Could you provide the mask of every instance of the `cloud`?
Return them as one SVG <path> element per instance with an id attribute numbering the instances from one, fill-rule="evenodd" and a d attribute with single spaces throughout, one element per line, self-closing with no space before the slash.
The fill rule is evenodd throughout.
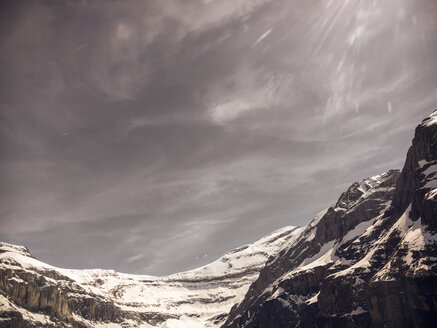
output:
<path id="1" fill-rule="evenodd" d="M 210 115 L 213 121 L 219 123 L 225 123 L 229 121 L 233 120 L 245 114 L 243 113 L 252 109 L 250 105 L 240 100 L 236 100 L 232 101 L 226 103 L 220 104 L 210 109 Z"/>
<path id="2" fill-rule="evenodd" d="M 126 260 L 127 263 L 135 262 L 139 260 L 144 258 L 145 256 L 145 254 L 144 253 L 140 253 L 132 256 L 127 259 Z"/>
<path id="3" fill-rule="evenodd" d="M 284 225 L 301 225 L 326 206 L 352 182 L 402 165 L 415 125 L 434 109 L 437 100 L 434 88 L 437 79 L 435 1 L 405 3 L 397 0 L 380 2 L 293 0 L 295 1 L 192 1 L 66 2 L 9 2 L 1 13 L 7 13 L 1 23 L 0 128 L 0 177 L 5 188 L 0 191 L 0 238 L 28 245 L 37 256 L 55 265 L 71 267 L 106 267 L 128 272 L 160 274 L 188 269 L 218 257 L 231 248 L 251 241 Z"/>
<path id="4" fill-rule="evenodd" d="M 269 35 L 272 31 L 272 29 L 269 29 L 263 33 L 253 44 L 252 47 L 256 46 L 259 43 Z"/>

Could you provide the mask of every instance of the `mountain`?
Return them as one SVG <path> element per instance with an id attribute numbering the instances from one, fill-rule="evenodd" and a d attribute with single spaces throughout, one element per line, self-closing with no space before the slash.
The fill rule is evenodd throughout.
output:
<path id="1" fill-rule="evenodd" d="M 352 185 L 324 215 L 313 220 L 304 230 L 301 235 L 291 247 L 272 260 L 261 271 L 259 277 L 250 287 L 243 301 L 232 309 L 223 327 L 434 327 L 437 319 L 437 110 L 418 126 L 402 172 L 394 171 Z"/>
<path id="2" fill-rule="evenodd" d="M 193 270 L 164 277 L 125 274 L 107 270 L 74 270 L 57 268 L 36 260 L 25 247 L 0 242 L 0 327 L 227 327 L 434 327 L 437 316 L 437 110 L 416 127 L 415 135 L 402 171 L 394 170 L 353 184 L 341 195 L 335 204 L 317 215 L 304 227 L 285 227 L 252 244 L 235 249 L 209 265 Z"/>
<path id="3" fill-rule="evenodd" d="M 231 307 L 243 298 L 249 286 L 256 278 L 269 257 L 275 257 L 279 251 L 290 246 L 300 234 L 301 228 L 289 226 L 278 230 L 256 242 L 233 250 L 209 265 L 190 271 L 163 277 L 158 277 L 118 273 L 111 270 L 73 270 L 57 268 L 34 259 L 25 247 L 0 242 L 0 327 L 107 327 L 110 322 L 112 327 L 215 327 L 222 323 Z"/>

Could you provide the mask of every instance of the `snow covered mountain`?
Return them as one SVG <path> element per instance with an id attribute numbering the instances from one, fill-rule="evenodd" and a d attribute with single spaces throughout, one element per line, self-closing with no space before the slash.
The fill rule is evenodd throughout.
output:
<path id="1" fill-rule="evenodd" d="M 269 261 L 249 290 L 243 301 L 232 309 L 226 322 L 222 327 L 421 327 L 434 327 L 437 319 L 437 110 L 418 126 L 402 172 L 394 171 L 352 185 L 347 192 L 343 193 L 337 203 L 311 222 L 292 246 L 273 260 Z"/>
<path id="2" fill-rule="evenodd" d="M 73 270 L 57 268 L 36 260 L 25 247 L 0 243 L 0 327 L 253 327 L 433 327 L 437 319 L 437 110 L 418 126 L 402 172 L 395 170 L 352 184 L 340 197 L 335 204 L 319 214 L 305 227 L 285 227 L 252 244 L 235 249 L 209 265 L 190 271 L 164 277 L 133 275 L 106 270 Z"/>
<path id="3" fill-rule="evenodd" d="M 300 234 L 301 228 L 289 226 L 278 230 L 256 242 L 233 250 L 209 265 L 190 271 L 164 277 L 124 274 L 109 270 L 73 270 L 57 268 L 36 260 L 25 247 L 0 242 L 0 327 L 46 327 L 50 326 L 63 327 L 205 327 L 219 326 L 232 306 L 243 298 L 249 286 L 256 278 L 269 257 L 275 257 L 280 250 L 289 247 Z"/>

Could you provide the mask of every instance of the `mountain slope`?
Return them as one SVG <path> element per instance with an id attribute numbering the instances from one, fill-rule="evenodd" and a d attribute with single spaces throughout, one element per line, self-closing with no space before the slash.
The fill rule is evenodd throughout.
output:
<path id="1" fill-rule="evenodd" d="M 25 247 L 12 245 L 5 243 L 0 243 L 0 319 L 0 327 L 11 326 L 15 327 L 42 326 L 56 326 L 91 327 L 106 326 L 110 322 L 114 323 L 113 327 L 205 327 L 218 325 L 233 305 L 242 299 L 250 283 L 255 280 L 268 258 L 293 242 L 303 229 L 294 227 L 284 227 L 256 242 L 231 251 L 213 263 L 197 269 L 164 277 L 143 276 L 118 273 L 111 270 L 73 270 L 57 268 L 34 259 Z"/>
<path id="2" fill-rule="evenodd" d="M 437 110 L 418 126 L 402 172 L 391 171 L 382 176 L 355 184 L 320 218 L 313 220 L 294 244 L 273 261 L 269 261 L 249 290 L 242 303 L 232 309 L 226 323 L 221 327 L 433 327 L 437 318 L 437 116 Z M 371 195 L 366 189 L 373 184 Z"/>
<path id="3" fill-rule="evenodd" d="M 319 213 L 307 227 L 287 227 L 280 229 L 256 242 L 233 250 L 211 264 L 194 270 L 165 277 L 157 277 L 123 274 L 108 270 L 72 270 L 57 268 L 34 259 L 25 247 L 0 243 L 0 281 L 2 317 L 12 320 L 14 327 L 19 327 L 22 321 L 26 327 L 32 324 L 36 327 L 49 325 L 81 327 L 88 326 L 107 326 L 109 322 L 125 327 L 217 327 L 224 322 L 231 307 L 241 301 L 246 293 L 250 284 L 257 279 L 260 271 L 268 261 L 273 263 L 284 257 L 287 251 L 294 248 L 299 249 L 301 243 L 328 239 L 340 230 L 345 232 L 360 219 L 358 213 L 367 212 L 379 214 L 385 210 L 393 194 L 399 171 L 391 171 L 385 174 L 355 183 L 342 195 L 333 210 L 329 209 Z M 302 256 L 307 258 L 306 266 L 313 266 L 320 258 L 309 259 L 313 254 L 307 250 Z M 336 224 L 321 221 L 329 213 Z M 348 221 L 338 221 L 346 213 L 354 213 Z M 322 256 L 323 260 L 329 261 L 328 257 Z"/>
<path id="4" fill-rule="evenodd" d="M 319 214 L 305 227 L 285 227 L 252 244 L 235 249 L 209 265 L 193 270 L 164 277 L 123 274 L 110 270 L 73 270 L 57 268 L 36 260 L 25 247 L 0 242 L 0 327 L 220 327 L 433 327 L 437 319 L 437 110 L 418 126 L 402 172 L 395 170 L 352 184 L 339 198 L 335 204 Z"/>

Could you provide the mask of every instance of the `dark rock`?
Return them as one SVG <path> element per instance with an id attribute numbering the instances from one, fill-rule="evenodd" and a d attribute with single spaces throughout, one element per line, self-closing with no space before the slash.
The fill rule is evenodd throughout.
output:
<path id="1" fill-rule="evenodd" d="M 427 125 L 425 120 L 417 129 L 402 172 L 391 171 L 386 174 L 383 182 L 371 189 L 367 183 L 354 183 L 324 215 L 314 226 L 310 225 L 295 244 L 276 259 L 269 261 L 257 280 L 251 286 L 244 300 L 237 306 L 233 307 L 223 327 L 434 327 L 437 320 L 437 246 L 435 242 L 429 241 L 420 248 L 410 248 L 404 237 L 411 225 L 408 220 L 421 222 L 415 229 L 432 234 L 437 232 L 437 194 L 434 190 L 437 178 L 434 167 L 437 163 L 437 125 Z M 315 268 L 302 272 L 299 268 L 305 260 L 312 257 L 323 249 L 327 252 L 324 256 L 329 256 L 328 250 L 332 249 L 331 261 L 322 262 Z M 352 232 L 359 224 L 369 222 L 369 231 Z M 384 212 L 386 204 L 391 201 L 390 208 Z M 364 196 L 370 190 L 370 196 Z M 352 237 L 346 238 L 350 232 Z"/>
<path id="2" fill-rule="evenodd" d="M 426 120 L 417 128 L 402 171 L 392 170 L 380 176 L 354 183 L 341 195 L 336 203 L 308 225 L 297 240 L 274 257 L 270 258 L 240 304 L 233 306 L 228 316 L 218 315 L 209 320 L 217 326 L 226 319 L 222 327 L 268 328 L 285 327 L 402 327 L 434 327 L 437 320 L 437 247 L 435 235 L 437 231 L 437 125 L 428 125 Z M 4 260 L 0 269 L 0 293 L 14 305 L 9 309 L 0 309 L 0 327 L 87 327 L 80 318 L 92 322 L 125 324 L 127 319 L 135 323 L 146 323 L 157 326 L 169 319 L 178 319 L 178 316 L 159 312 L 130 311 L 117 305 L 112 297 L 123 295 L 123 287 L 112 288 L 108 298 L 89 292 L 86 285 L 81 285 L 57 271 L 43 267 L 28 270 L 12 257 Z M 172 282 L 193 290 L 198 283 L 209 285 L 244 280 L 247 275 L 255 276 L 261 267 L 249 267 L 237 271 L 231 271 L 218 279 L 213 276 L 176 277 Z M 44 324 L 28 320 L 16 308 L 48 316 L 54 324 Z M 212 299 L 201 296 L 174 303 L 209 305 Z M 22 256 L 31 256 L 26 248 L 7 244 Z M 222 297 L 218 295 L 212 303 L 230 302 L 232 296 Z M 88 284 L 103 287 L 105 281 L 97 277 Z M 249 246 L 244 246 L 228 254 L 238 253 Z M 290 236 L 289 230 L 276 238 Z M 151 285 L 158 282 L 143 280 Z"/>

